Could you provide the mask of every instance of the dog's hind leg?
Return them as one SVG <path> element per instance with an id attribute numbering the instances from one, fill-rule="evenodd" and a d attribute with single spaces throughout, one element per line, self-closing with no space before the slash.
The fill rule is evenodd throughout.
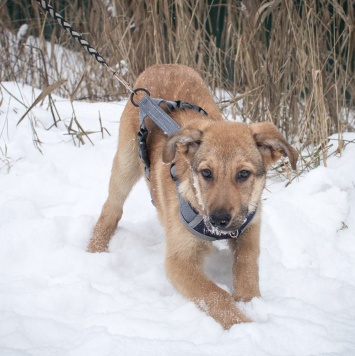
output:
<path id="1" fill-rule="evenodd" d="M 110 239 L 117 227 L 118 223 L 122 216 L 123 210 L 123 205 L 132 188 L 141 176 L 140 163 L 137 150 L 137 145 L 136 132 L 131 126 L 126 117 L 121 123 L 118 149 L 114 158 L 109 186 L 109 192 L 108 197 L 102 209 L 101 214 L 95 227 L 88 248 L 88 252 L 103 252 L 107 250 Z"/>

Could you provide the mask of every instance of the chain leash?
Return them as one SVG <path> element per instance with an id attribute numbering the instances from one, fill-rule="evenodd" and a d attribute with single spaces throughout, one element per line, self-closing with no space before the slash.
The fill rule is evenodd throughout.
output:
<path id="1" fill-rule="evenodd" d="M 115 78 L 119 80 L 121 84 L 123 84 L 129 92 L 133 94 L 134 92 L 130 85 L 117 73 L 117 71 L 110 67 L 100 53 L 93 48 L 83 37 L 81 34 L 74 30 L 74 29 L 61 15 L 56 12 L 53 7 L 49 4 L 47 0 L 36 0 L 39 6 L 41 6 L 45 11 L 49 13 L 51 17 L 57 21 L 61 27 L 65 29 L 88 53 L 96 59 L 96 61 L 105 66 L 112 73 Z"/>

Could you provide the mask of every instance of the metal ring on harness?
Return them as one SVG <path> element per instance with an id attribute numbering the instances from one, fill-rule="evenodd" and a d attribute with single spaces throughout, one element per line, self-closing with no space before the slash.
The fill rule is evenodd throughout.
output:
<path id="1" fill-rule="evenodd" d="M 145 92 L 147 96 L 150 96 L 150 92 L 145 88 L 138 88 L 133 90 L 130 96 L 130 100 L 131 102 L 135 107 L 139 107 L 139 105 L 138 104 L 134 102 L 133 97 L 133 96 L 138 93 L 136 92 L 143 91 Z"/>

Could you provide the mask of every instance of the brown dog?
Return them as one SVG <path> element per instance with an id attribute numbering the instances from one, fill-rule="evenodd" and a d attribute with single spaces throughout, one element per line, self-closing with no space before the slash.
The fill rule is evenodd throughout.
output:
<path id="1" fill-rule="evenodd" d="M 149 68 L 139 76 L 135 86 L 147 88 L 153 98 L 162 98 L 166 100 L 182 100 L 199 106 L 207 112 L 208 116 L 189 109 L 177 110 L 169 114 L 182 129 L 169 138 L 149 120 L 147 124 L 149 131 L 148 144 L 151 166 L 149 187 L 166 235 L 166 271 L 173 284 L 180 292 L 217 321 L 226 329 L 237 323 L 250 321 L 237 307 L 235 301 L 248 301 L 260 295 L 258 266 L 261 205 L 261 196 L 268 167 L 282 156 L 287 156 L 295 169 L 298 154 L 287 142 L 272 123 L 245 124 L 224 121 L 208 89 L 199 75 L 193 69 L 180 65 L 156 65 Z M 128 102 L 124 110 L 120 125 L 118 150 L 114 159 L 108 197 L 93 233 L 88 249 L 92 252 L 106 252 L 110 240 L 122 215 L 124 202 L 133 186 L 142 175 L 144 169 L 137 152 L 137 133 L 139 129 L 139 109 Z M 229 240 L 234 255 L 233 274 L 233 297 L 210 280 L 203 271 L 203 259 L 211 248 L 211 242 L 197 237 L 185 227 L 180 218 L 177 189 L 171 177 L 170 165 L 174 161 L 176 174 L 180 184 L 178 189 L 181 195 L 203 218 L 208 229 L 223 235 L 238 229 L 252 212 L 257 211 L 242 236 Z"/>

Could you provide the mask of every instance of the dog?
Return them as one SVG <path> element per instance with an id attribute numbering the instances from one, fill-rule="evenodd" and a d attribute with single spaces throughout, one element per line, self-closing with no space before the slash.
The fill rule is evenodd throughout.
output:
<path id="1" fill-rule="evenodd" d="M 236 301 L 247 301 L 260 296 L 258 263 L 261 210 L 261 196 L 268 168 L 282 156 L 287 156 L 291 165 L 295 170 L 298 155 L 274 125 L 268 122 L 248 124 L 224 120 L 207 87 L 198 73 L 188 66 L 172 65 L 155 65 L 147 69 L 138 77 L 135 87 L 147 88 L 153 98 L 175 101 L 180 100 L 200 106 L 208 115 L 189 109 L 176 110 L 168 114 L 180 127 L 179 131 L 169 137 L 151 121 L 147 122 L 148 136 L 147 142 L 150 165 L 150 176 L 147 182 L 166 237 L 166 254 L 165 261 L 166 273 L 177 290 L 227 329 L 237 323 L 252 321 L 237 308 Z M 114 158 L 109 187 L 109 194 L 93 232 L 88 248 L 90 252 L 107 252 L 108 245 L 122 215 L 124 203 L 133 186 L 144 173 L 145 169 L 138 155 L 137 144 L 137 133 L 139 129 L 139 109 L 128 101 L 123 112 L 120 125 L 118 149 Z M 183 223 L 179 211 L 179 193 L 202 218 L 207 229 L 223 237 L 239 229 L 249 216 L 254 215 L 240 237 L 228 239 L 233 253 L 233 295 L 229 294 L 207 277 L 203 270 L 204 257 L 212 250 L 212 242 L 195 236 Z M 179 182 L 178 189 L 171 175 L 172 162 Z"/>

